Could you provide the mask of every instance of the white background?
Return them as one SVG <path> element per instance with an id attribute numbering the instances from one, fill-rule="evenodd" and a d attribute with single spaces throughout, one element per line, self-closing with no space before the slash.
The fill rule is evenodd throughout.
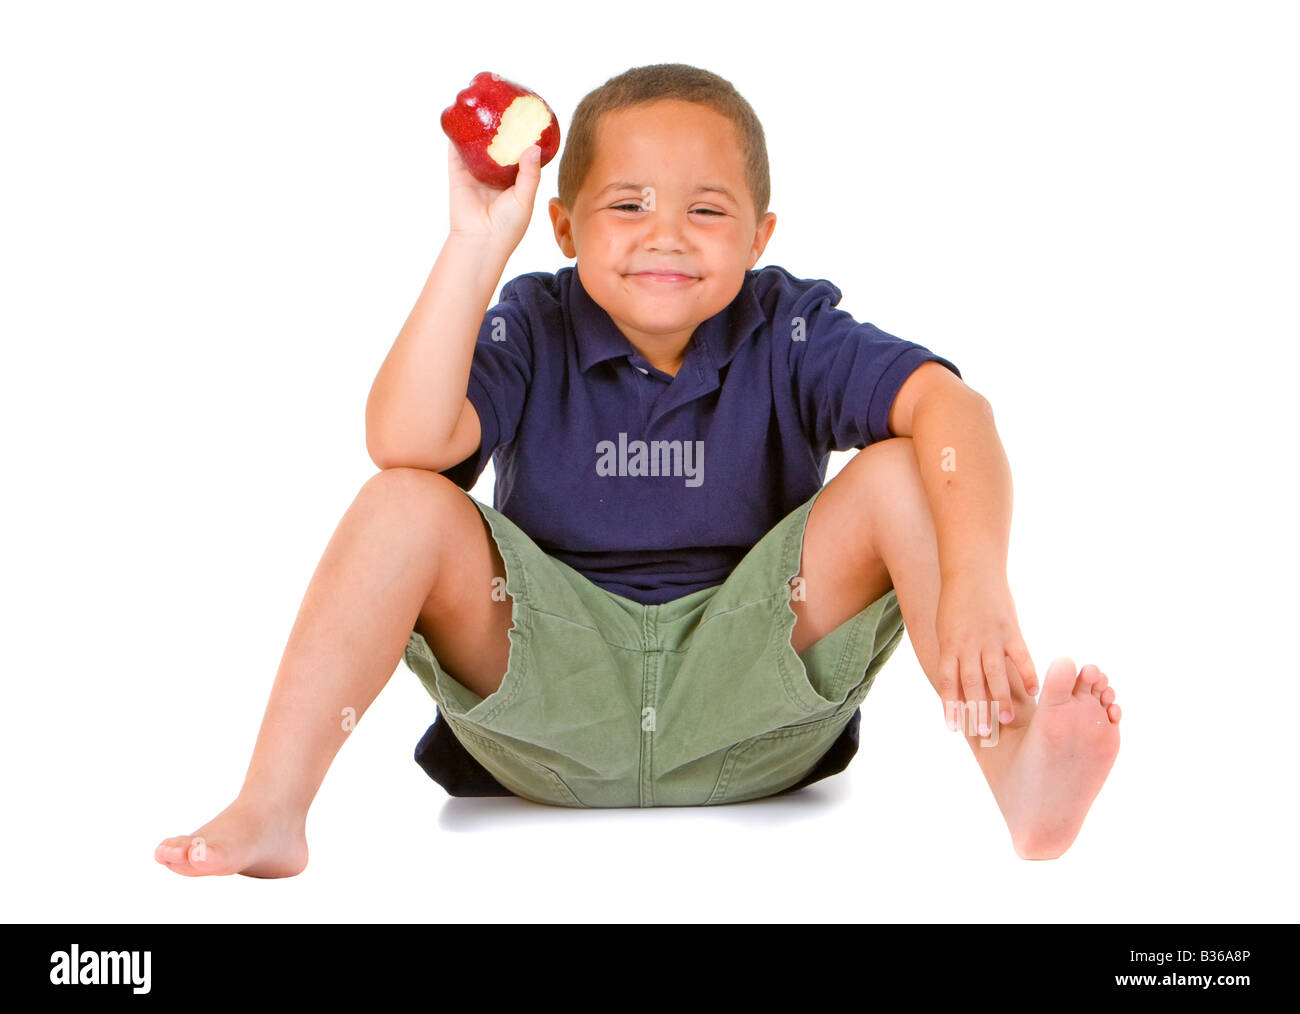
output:
<path id="1" fill-rule="evenodd" d="M 1011 3 L 555 5 L 498 1 L 492 4 L 6 3 L 0 16 L 3 472 L 3 852 L 7 921 L 804 920 L 970 921 L 1275 921 L 1296 919 L 1295 403 L 1297 242 L 1296 23 L 1285 3 Z M 706 67 L 733 81 L 767 130 L 777 227 L 762 261 L 840 285 L 844 310 L 949 357 L 992 403 L 1016 481 L 1010 576 L 1023 630 L 1041 673 L 1058 654 L 1105 669 L 1123 708 L 1121 754 L 1073 849 L 1051 863 L 1018 860 L 995 802 L 904 642 L 863 707 L 863 747 L 848 772 L 789 797 L 730 807 L 576 812 L 509 799 L 450 799 L 411 759 L 434 703 L 403 664 L 336 759 L 307 821 L 311 863 L 296 879 L 180 878 L 152 859 L 159 839 L 192 832 L 232 801 L 244 775 L 277 664 L 309 578 L 336 523 L 374 467 L 364 448 L 364 405 L 372 380 L 426 279 L 447 228 L 446 141 L 436 117 L 477 71 L 493 70 L 540 91 L 566 126 L 580 97 L 627 67 L 674 60 Z M 545 213 L 559 158 L 545 168 L 532 225 L 504 277 L 565 266 Z M 491 469 L 474 494 L 491 503 Z"/>

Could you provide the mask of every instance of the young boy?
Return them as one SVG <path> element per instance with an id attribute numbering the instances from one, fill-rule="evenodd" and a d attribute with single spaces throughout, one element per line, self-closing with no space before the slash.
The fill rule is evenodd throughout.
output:
<path id="1" fill-rule="evenodd" d="M 1006 579 L 1012 482 L 987 400 L 966 386 L 951 362 L 836 310 L 839 289 L 771 266 L 753 271 L 773 231 L 764 133 L 750 106 L 724 79 L 688 65 L 636 67 L 586 96 L 574 114 L 549 211 L 558 245 L 577 267 L 519 276 L 490 298 L 530 219 L 540 174 L 534 146 L 505 192 L 478 184 L 449 144 L 450 233 L 416 305 L 376 377 L 367 406 L 367 449 L 380 471 L 366 482 L 325 549 L 288 640 L 244 784 L 235 802 L 191 835 L 165 839 L 155 858 L 181 875 L 296 876 L 306 865 L 305 815 L 335 754 L 403 657 L 439 705 L 439 720 L 421 745 L 421 763 L 454 793 L 510 792 L 541 803 L 571 806 L 713 805 L 777 795 L 843 769 L 856 749 L 858 706 L 905 630 L 952 727 L 966 736 L 1023 859 L 1056 858 L 1071 845 L 1117 754 L 1120 711 L 1100 670 L 1058 658 L 1044 675 L 1041 699 Z M 498 476 L 492 509 L 466 494 L 493 455 Z M 829 451 L 861 450 L 823 487 Z"/>

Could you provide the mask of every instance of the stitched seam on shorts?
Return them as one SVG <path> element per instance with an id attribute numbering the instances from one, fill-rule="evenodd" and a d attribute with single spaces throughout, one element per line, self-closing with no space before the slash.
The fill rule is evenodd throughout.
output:
<path id="1" fill-rule="evenodd" d="M 509 537 L 504 538 L 504 550 L 502 544 L 502 539 L 497 537 L 496 532 L 491 519 L 487 519 L 490 532 L 497 549 L 501 553 L 504 565 L 506 556 L 509 555 L 514 565 L 512 569 L 516 572 L 521 591 L 525 600 L 531 603 L 534 597 L 529 588 L 527 573 L 518 550 Z"/>
<path id="2" fill-rule="evenodd" d="M 572 617 L 547 610 L 534 607 L 529 607 L 537 614 L 561 620 L 580 629 L 596 634 L 607 646 L 621 648 L 627 650 L 642 650 L 641 645 L 629 645 L 619 642 L 611 642 L 607 639 L 606 632 L 599 627 L 576 621 Z"/>
<path id="3" fill-rule="evenodd" d="M 851 624 L 849 636 L 835 668 L 833 685 L 836 696 L 840 695 L 842 688 L 846 696 L 852 688 L 844 688 L 843 684 L 849 669 L 850 660 L 855 657 L 857 648 L 865 622 L 860 616 L 846 621 Z"/>
<path id="4" fill-rule="evenodd" d="M 410 636 L 403 657 L 407 664 L 416 674 L 441 709 L 447 712 L 450 717 L 453 713 L 444 699 L 446 695 L 438 692 L 438 679 L 440 675 L 473 694 L 472 689 L 461 683 L 441 664 L 423 636 L 413 631 L 420 638 L 420 642 L 412 647 Z M 485 721 L 498 713 L 500 707 L 512 700 L 521 685 L 518 679 L 507 695 L 503 694 L 500 700 L 489 712 L 485 712 L 477 721 Z M 417 661 L 429 671 L 429 679 L 425 679 L 418 669 L 412 665 L 407 657 L 408 653 L 412 654 Z M 483 697 L 480 702 L 466 709 L 462 714 L 467 714 L 489 698 Z M 461 719 L 461 713 L 456 713 L 456 719 Z M 495 693 L 502 693 L 500 685 Z M 526 669 L 526 664 L 521 664 L 521 668 Z M 525 630 L 524 625 L 516 629 Z M 506 674 L 502 675 L 503 685 Z"/>
<path id="5" fill-rule="evenodd" d="M 846 714 L 851 716 L 851 709 L 843 705 L 841 709 L 832 715 L 809 722 L 771 730 L 757 738 L 757 742 L 772 739 L 788 738 L 818 729 L 822 726 L 833 724 L 837 721 L 845 718 Z"/>
<path id="6" fill-rule="evenodd" d="M 556 772 L 544 765 L 509 750 L 500 743 L 473 732 L 467 727 L 468 723 L 457 720 L 455 730 L 489 750 L 497 752 L 508 761 L 515 760 L 526 766 L 534 766 L 546 777 L 552 780 L 555 789 L 572 800 L 578 806 L 586 807 L 573 793 Z"/>
<path id="7" fill-rule="evenodd" d="M 577 621 L 572 618 L 572 617 L 539 607 L 533 606 L 534 611 L 540 615 L 548 616 L 565 621 L 571 625 L 597 633 L 602 633 L 597 626 Z"/>
<path id="8" fill-rule="evenodd" d="M 533 595 L 530 590 L 527 572 L 520 555 L 508 535 L 504 538 L 498 537 L 493 519 L 479 510 L 488 526 L 489 532 L 507 570 L 506 590 L 511 599 L 513 628 L 518 631 L 521 642 L 514 682 L 508 693 L 501 696 L 494 706 L 475 720 L 486 723 L 499 714 L 518 695 L 529 672 L 530 643 L 532 630 Z M 511 593 L 509 587 L 511 571 L 516 576 L 517 593 Z M 483 506 L 471 496 L 471 500 L 478 508 Z M 511 654 L 515 654 L 513 638 L 511 644 Z M 508 656 L 507 674 L 510 669 Z"/>
<path id="9" fill-rule="evenodd" d="M 743 610 L 766 604 L 775 596 L 767 595 L 715 613 L 701 620 L 695 629 L 700 630 L 715 620 Z M 780 593 L 776 593 L 775 597 L 780 597 Z"/>
<path id="10" fill-rule="evenodd" d="M 502 695 L 493 707 L 474 720 L 484 723 L 491 721 L 518 696 L 530 671 L 529 663 L 532 653 L 531 646 L 533 625 L 529 607 L 526 603 L 514 603 L 523 607 L 518 611 L 523 619 L 522 624 L 516 618 L 514 628 L 518 633 L 521 640 L 519 653 L 514 653 L 515 641 L 511 642 L 511 654 L 517 654 L 515 677 L 507 693 Z M 508 655 L 506 672 L 510 672 L 510 660 Z M 501 677 L 504 684 L 506 674 Z"/>
<path id="11" fill-rule="evenodd" d="M 806 689 L 798 676 L 787 663 L 786 648 L 790 647 L 787 640 L 788 635 L 783 635 L 784 622 L 772 624 L 772 631 L 769 643 L 780 676 L 781 684 L 789 699 L 796 707 L 806 712 L 813 711 L 829 702 L 822 701 L 810 707 L 804 693 L 820 698 L 819 694 L 806 676 L 802 678 L 807 684 Z M 773 598 L 779 603 L 784 597 L 779 594 Z M 802 664 L 796 653 L 796 660 Z"/>
<path id="12" fill-rule="evenodd" d="M 821 728 L 846 717 L 851 718 L 852 709 L 846 708 L 832 716 L 795 726 L 771 731 L 736 745 L 728 752 L 717 784 L 708 798 L 708 802 L 726 801 L 718 797 L 724 796 L 730 787 L 732 778 L 741 758 L 759 744 L 763 742 L 792 738 L 813 731 L 820 731 Z"/>
<path id="13" fill-rule="evenodd" d="M 573 625 L 597 634 L 608 646 L 629 649 L 630 646 L 619 643 L 609 642 L 599 627 L 576 621 L 572 617 L 542 608 L 535 604 L 535 597 L 528 579 L 527 570 L 523 563 L 523 558 L 513 541 L 513 534 L 507 532 L 504 536 L 506 548 L 514 565 L 513 569 L 518 576 L 520 595 L 511 595 L 512 600 L 522 599 L 525 606 L 534 613 L 562 620 Z M 504 563 L 507 553 L 503 550 L 501 540 L 496 538 L 496 532 L 490 519 L 488 524 Z M 511 520 L 504 515 L 499 515 L 507 521 Z"/>
<path id="14" fill-rule="evenodd" d="M 850 659 L 855 656 L 865 622 L 857 619 L 860 612 L 845 622 L 852 624 L 845 647 L 838 659 L 833 672 L 831 686 L 838 697 L 843 687 Z M 802 526 L 791 524 L 780 553 L 783 563 L 793 557 L 790 566 L 794 566 L 796 577 L 800 568 L 802 543 L 811 511 L 810 505 L 804 516 Z M 795 687 L 802 689 L 796 673 L 787 671 L 783 640 L 777 644 L 777 661 L 787 693 L 796 704 L 802 706 L 802 700 L 793 695 L 799 692 Z M 773 597 L 788 599 L 790 589 L 788 585 Z M 810 689 L 819 697 L 823 696 L 811 684 L 811 677 L 809 673 L 806 677 Z M 863 608 L 870 609 L 874 602 Z"/>
<path id="15" fill-rule="evenodd" d="M 652 700 L 655 694 L 655 683 L 651 644 L 656 642 L 655 629 L 658 611 L 643 607 L 642 633 L 643 637 L 641 702 L 643 715 L 645 707 L 653 705 L 648 703 L 647 698 Z M 642 729 L 640 739 L 640 752 L 638 770 L 639 792 L 639 802 L 642 807 L 654 805 L 653 765 L 653 734 Z"/>
<path id="16" fill-rule="evenodd" d="M 530 606 L 531 611 L 535 614 L 563 621 L 582 630 L 595 634 L 607 647 L 619 649 L 625 651 L 640 651 L 644 649 L 639 645 L 630 645 L 620 642 L 613 642 L 609 641 L 604 631 L 598 627 L 576 622 L 571 617 L 542 609 L 538 609 Z"/>
<path id="17" fill-rule="evenodd" d="M 803 679 L 807 686 L 800 682 L 798 674 L 787 664 L 786 651 L 789 635 L 782 636 L 781 632 L 786 624 L 787 614 L 794 615 L 790 600 L 791 590 L 787 580 L 782 589 L 770 596 L 781 620 L 773 625 L 774 653 L 783 688 L 793 704 L 805 711 L 810 710 L 804 694 L 811 694 L 820 700 L 821 696 L 811 684 L 811 679 L 805 675 Z M 802 525 L 791 524 L 785 535 L 780 554 L 783 577 L 786 570 L 793 566 L 796 577 L 800 568 L 801 543 L 811 509 L 805 511 Z M 798 620 L 796 615 L 790 632 L 797 627 Z M 812 710 L 823 705 L 814 705 Z M 796 661 L 802 665 L 796 654 Z"/>
<path id="18" fill-rule="evenodd" d="M 699 629 L 718 618 L 751 607 L 767 603 L 774 598 L 789 597 L 791 590 L 788 580 L 783 578 L 784 582 L 783 590 L 746 601 L 716 612 L 700 621 Z M 798 545 L 804 532 L 791 522 L 788 515 L 777 524 L 790 524 L 790 530 L 786 532 L 778 556 L 782 564 L 790 554 L 792 542 Z M 795 510 L 806 509 L 802 527 L 806 531 L 807 520 L 812 507 L 806 502 Z M 791 577 L 797 576 L 801 560 L 797 555 L 794 562 L 795 572 Z M 726 581 L 717 586 L 720 594 Z"/>
<path id="19" fill-rule="evenodd" d="M 420 643 L 412 645 L 410 636 L 402 657 L 407 665 L 417 676 L 439 706 L 450 715 L 454 713 L 447 706 L 444 694 L 432 692 L 437 689 L 439 674 L 469 692 L 474 692 L 458 680 L 441 664 L 423 636 L 414 630 L 413 634 L 420 636 Z M 522 688 L 522 681 L 528 670 L 527 659 L 520 659 L 514 684 L 504 693 L 500 686 L 493 693 L 502 695 L 493 707 L 469 723 L 485 723 L 498 714 L 502 708 L 511 703 Z M 530 623 L 516 623 L 515 628 L 524 638 L 526 648 L 531 630 Z M 482 697 L 478 703 L 454 715 L 458 720 L 481 705 L 489 697 Z M 412 665 L 408 656 L 413 656 L 429 673 L 428 680 Z M 521 612 L 527 613 L 529 607 L 521 602 Z M 525 650 L 524 655 L 530 655 L 531 651 Z M 506 680 L 503 672 L 502 686 Z M 507 674 L 510 667 L 507 661 Z"/>
<path id="20" fill-rule="evenodd" d="M 513 569 L 518 574 L 521 594 L 529 608 L 539 614 L 563 620 L 575 626 L 591 631 L 601 637 L 610 646 L 626 648 L 630 646 L 608 642 L 599 627 L 574 620 L 572 617 L 542 608 L 535 604 L 535 598 L 528 580 L 527 571 L 523 563 L 523 558 L 518 548 L 513 542 L 514 534 L 506 531 L 503 536 L 510 555 L 515 565 Z M 490 519 L 488 524 L 504 562 L 507 553 L 502 549 L 501 539 L 496 538 L 496 532 Z M 523 533 L 521 528 L 520 532 L 526 537 L 528 533 Z M 509 522 L 509 518 L 499 515 Z M 540 547 L 536 547 L 540 553 Z"/>
<path id="21" fill-rule="evenodd" d="M 802 524 L 790 524 L 777 554 L 781 567 L 781 590 L 716 613 L 698 625 L 701 629 L 710 621 L 741 609 L 766 604 L 768 611 L 775 607 L 779 619 L 773 624 L 770 642 L 776 657 L 776 670 L 781 680 L 781 687 L 793 705 L 804 711 L 810 710 L 805 693 L 821 697 L 807 677 L 802 677 L 808 684 L 804 686 L 796 674 L 790 671 L 785 654 L 789 636 L 782 638 L 779 633 L 787 618 L 778 603 L 782 603 L 792 615 L 794 611 L 790 603 L 790 580 L 797 576 L 802 562 L 802 543 L 813 506 L 806 500 L 798 510 L 803 510 Z M 785 570 L 793 568 L 793 574 L 785 578 Z M 794 616 L 794 625 L 798 625 L 798 616 Z M 811 710 L 824 705 L 818 702 Z M 841 658 L 840 667 L 844 662 L 845 654 Z"/>

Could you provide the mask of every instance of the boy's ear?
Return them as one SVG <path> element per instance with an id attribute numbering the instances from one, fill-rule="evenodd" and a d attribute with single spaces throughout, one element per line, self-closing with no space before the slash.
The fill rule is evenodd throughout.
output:
<path id="1" fill-rule="evenodd" d="M 571 258 L 576 257 L 576 248 L 572 237 L 571 218 L 558 197 L 552 197 L 548 203 L 548 209 L 557 243 L 565 256 Z"/>
<path id="2" fill-rule="evenodd" d="M 751 269 L 761 256 L 771 236 L 776 224 L 776 215 L 769 210 L 757 224 L 749 265 Z"/>

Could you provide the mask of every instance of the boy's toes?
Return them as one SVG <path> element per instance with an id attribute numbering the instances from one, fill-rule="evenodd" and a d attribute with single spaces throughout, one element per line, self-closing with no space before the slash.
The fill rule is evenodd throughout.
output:
<path id="1" fill-rule="evenodd" d="M 1112 722 L 1117 723 L 1119 722 L 1121 715 L 1121 710 L 1119 705 L 1115 703 L 1111 703 L 1107 709 L 1108 716 Z"/>
<path id="2" fill-rule="evenodd" d="M 1079 671 L 1077 680 L 1074 687 L 1074 693 L 1080 698 L 1086 698 L 1092 693 L 1093 689 L 1101 675 L 1100 669 L 1096 665 L 1086 664 Z"/>
<path id="3" fill-rule="evenodd" d="M 230 864 L 224 850 L 206 841 L 201 836 L 191 835 L 166 838 L 155 850 L 156 860 L 176 872 L 192 876 L 219 874 L 226 872 Z"/>
<path id="4" fill-rule="evenodd" d="M 1099 695 L 1099 703 L 1104 707 L 1108 707 L 1113 701 L 1115 697 L 1115 693 L 1114 689 L 1110 687 L 1106 687 Z"/>
<path id="5" fill-rule="evenodd" d="M 233 860 L 232 852 L 239 852 L 237 848 L 229 847 L 224 843 L 215 845 L 201 836 L 192 836 L 187 858 L 190 867 L 201 875 L 222 875 L 234 872 L 239 868 Z"/>
<path id="6" fill-rule="evenodd" d="M 161 863 L 186 863 L 188 850 L 191 843 L 191 836 L 175 836 L 163 840 L 155 849 L 155 859 Z"/>
<path id="7" fill-rule="evenodd" d="M 1038 703 L 1041 707 L 1062 704 L 1068 700 L 1076 681 L 1076 672 L 1073 661 L 1067 657 L 1060 657 L 1053 660 L 1044 677 Z"/>

